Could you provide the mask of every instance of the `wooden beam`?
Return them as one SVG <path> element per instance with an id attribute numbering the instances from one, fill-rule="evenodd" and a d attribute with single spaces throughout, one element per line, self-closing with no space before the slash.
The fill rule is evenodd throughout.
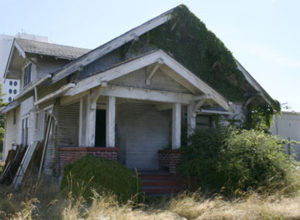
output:
<path id="1" fill-rule="evenodd" d="M 135 99 L 140 100 L 144 100 L 161 102 L 170 103 L 176 103 L 189 104 L 191 99 L 192 99 L 192 95 L 188 94 L 179 93 L 163 91 L 153 90 L 149 90 L 145 89 L 128 87 L 120 86 L 109 86 L 103 90 L 101 95 L 106 96 L 113 96 L 121 98 Z"/>
<path id="2" fill-rule="evenodd" d="M 157 71 L 161 64 L 163 64 L 163 63 L 162 59 L 158 59 L 157 63 L 154 67 L 152 71 L 150 73 L 146 80 L 146 85 L 150 85 L 151 84 L 151 80 L 154 75 Z"/>
<path id="3" fill-rule="evenodd" d="M 88 99 L 87 108 L 88 106 L 87 113 L 87 119 L 86 123 L 87 123 L 86 127 L 87 131 L 87 146 L 91 146 L 91 147 L 95 146 L 95 139 L 96 119 L 97 101 L 100 95 L 103 88 L 102 87 L 98 87 L 97 89 L 92 90 L 89 96 L 88 95 Z"/>
<path id="4" fill-rule="evenodd" d="M 87 91 L 73 96 L 64 96 L 60 98 L 60 103 L 63 107 L 64 106 L 76 103 L 76 102 L 80 102 L 81 98 L 85 96 L 90 92 Z"/>
<path id="5" fill-rule="evenodd" d="M 44 102 L 54 98 L 60 95 L 71 88 L 72 88 L 76 85 L 72 83 L 70 83 L 62 87 L 54 92 L 47 95 L 39 100 L 35 102 L 34 101 L 34 105 L 38 105 Z"/>

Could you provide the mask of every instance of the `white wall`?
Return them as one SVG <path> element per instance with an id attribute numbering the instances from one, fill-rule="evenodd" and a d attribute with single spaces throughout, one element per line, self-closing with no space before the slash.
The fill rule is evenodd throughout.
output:
<path id="1" fill-rule="evenodd" d="M 292 140 L 300 141 L 300 113 L 292 112 L 281 112 L 283 113 L 279 116 L 276 115 L 271 130 L 272 134 L 278 135 L 282 137 L 287 139 L 289 138 Z M 293 146 L 296 155 L 296 159 L 300 161 L 300 146 L 298 145 Z"/>

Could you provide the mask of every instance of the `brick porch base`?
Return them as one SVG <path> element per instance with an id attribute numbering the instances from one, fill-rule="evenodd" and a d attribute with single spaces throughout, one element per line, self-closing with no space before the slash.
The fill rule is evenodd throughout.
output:
<path id="1" fill-rule="evenodd" d="M 119 148 L 111 147 L 106 148 L 104 147 L 60 147 L 59 149 L 58 147 L 59 155 L 60 170 L 62 174 L 63 169 L 66 165 L 75 161 L 86 155 L 89 155 L 97 157 L 102 157 L 118 161 L 118 154 Z"/>

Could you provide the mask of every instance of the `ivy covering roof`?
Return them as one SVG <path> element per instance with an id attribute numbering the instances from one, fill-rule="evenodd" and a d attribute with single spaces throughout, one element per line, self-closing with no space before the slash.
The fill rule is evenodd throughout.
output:
<path id="1" fill-rule="evenodd" d="M 250 97 L 257 95 L 258 91 L 253 88 L 245 78 L 242 72 L 238 68 L 235 59 L 230 51 L 226 47 L 222 41 L 212 32 L 208 30 L 203 22 L 197 17 L 184 5 L 180 5 L 172 10 L 172 18 L 168 21 L 143 35 L 137 40 L 133 46 L 131 44 L 131 50 L 135 50 L 135 52 L 140 52 L 150 48 L 157 49 L 161 49 L 170 54 L 179 62 L 186 67 L 196 75 L 207 83 L 220 93 L 230 100 L 236 102 L 244 102 Z M 272 99 L 268 94 L 264 94 L 267 98 L 269 103 L 271 103 L 273 108 L 278 109 L 278 102 Z"/>

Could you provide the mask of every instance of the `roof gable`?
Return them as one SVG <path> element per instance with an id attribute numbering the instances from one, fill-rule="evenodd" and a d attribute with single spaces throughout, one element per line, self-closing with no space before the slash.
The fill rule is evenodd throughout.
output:
<path id="1" fill-rule="evenodd" d="M 184 65 L 196 75 L 232 101 L 240 102 L 244 102 L 249 98 L 257 94 L 256 88 L 242 72 L 238 68 L 234 58 L 231 53 L 219 39 L 211 32 L 206 28 L 204 24 L 183 5 L 177 7 L 159 16 L 97 48 L 65 66 L 54 75 L 52 82 L 54 83 L 87 65 L 121 47 L 130 42 L 129 50 L 135 49 L 141 53 L 145 52 L 144 48 L 158 48 L 163 50 L 167 53 L 172 54 L 174 58 Z M 268 103 L 272 103 L 272 97 L 263 97 Z"/>
<path id="2" fill-rule="evenodd" d="M 105 71 L 89 77 L 82 80 L 78 82 L 76 86 L 65 93 L 65 96 L 73 96 L 102 85 L 107 83 L 138 70 L 150 65 L 158 63 L 163 63 L 164 68 L 170 68 L 173 72 L 169 76 L 176 80 L 180 84 L 187 88 L 191 88 L 195 91 L 199 91 L 196 95 L 200 95 L 204 94 L 207 98 L 211 100 L 227 110 L 231 109 L 230 108 L 227 100 L 216 91 L 171 57 L 167 54 L 161 50 L 157 50 L 152 52 L 128 61 Z"/>
<path id="3" fill-rule="evenodd" d="M 55 44 L 19 38 L 15 38 L 13 42 L 8 60 L 5 71 L 4 78 L 16 78 L 15 74 L 14 72 L 18 71 L 15 66 L 20 66 L 28 56 L 28 54 L 37 54 L 37 55 L 54 57 L 57 59 L 69 60 L 73 60 L 81 56 L 91 50 L 87 49 L 79 48 L 68 46 Z M 10 68 L 10 65 L 12 65 L 13 71 L 9 72 Z"/>

